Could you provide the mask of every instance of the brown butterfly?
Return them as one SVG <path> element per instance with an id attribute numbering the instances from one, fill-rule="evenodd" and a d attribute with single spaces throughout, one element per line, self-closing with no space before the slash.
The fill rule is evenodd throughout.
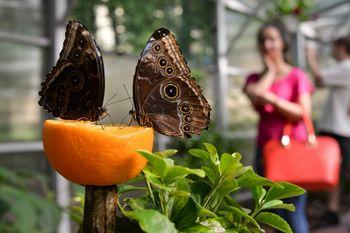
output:
<path id="1" fill-rule="evenodd" d="M 65 119 L 74 119 L 96 121 L 100 120 L 107 114 L 106 109 L 102 107 L 104 96 L 105 81 L 103 61 L 100 50 L 92 36 L 86 28 L 77 21 L 73 20 L 68 23 L 66 29 L 65 40 L 56 65 L 52 69 L 42 84 L 42 89 L 39 93 L 40 97 L 39 104 L 46 110 L 52 113 L 53 116 Z"/>
<path id="2" fill-rule="evenodd" d="M 189 67 L 180 50 L 174 35 L 164 28 L 160 28 L 154 32 L 148 41 L 139 58 L 134 77 L 133 84 L 133 97 L 135 110 L 129 111 L 133 117 L 140 125 L 153 127 L 158 132 L 169 136 L 182 137 L 189 137 L 194 134 L 200 134 L 203 129 L 207 129 L 210 118 L 211 107 L 203 95 L 202 90 L 191 76 Z"/>

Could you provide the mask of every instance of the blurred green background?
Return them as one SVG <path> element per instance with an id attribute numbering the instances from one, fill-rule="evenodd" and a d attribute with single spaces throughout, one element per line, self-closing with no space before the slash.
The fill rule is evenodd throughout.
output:
<path id="1" fill-rule="evenodd" d="M 60 219 L 55 201 L 66 207 L 70 202 L 71 187 L 52 171 L 43 154 L 40 140 L 42 121 L 50 116 L 43 112 L 37 103 L 40 84 L 57 59 L 64 37 L 65 24 L 70 19 L 77 19 L 93 33 L 102 50 L 105 65 L 106 83 L 105 100 L 117 92 L 115 100 L 127 97 L 123 87 L 123 82 L 130 92 L 138 56 L 152 32 L 160 27 L 167 27 L 174 33 L 187 60 L 194 76 L 203 88 L 205 94 L 213 108 L 212 130 L 190 140 L 171 140 L 159 136 L 157 147 L 161 149 L 165 147 L 177 148 L 182 152 L 205 141 L 213 143 L 222 151 L 232 152 L 237 150 L 243 155 L 245 164 L 251 164 L 254 154 L 255 129 L 257 118 L 248 101 L 241 91 L 246 75 L 261 68 L 261 61 L 256 49 L 256 32 L 261 24 L 272 19 L 279 19 L 287 23 L 292 45 L 292 49 L 290 57 L 294 64 L 306 69 L 306 65 L 303 59 L 303 49 L 307 39 L 317 43 L 323 64 L 333 63 L 329 55 L 329 42 L 336 37 L 350 32 L 350 2 L 342 0 L 241 0 L 150 0 L 146 1 L 134 0 L 0 0 L 0 172 L 0 232 L 68 232 L 72 229 L 67 216 L 63 217 L 60 227 L 56 227 Z M 108 110 L 114 121 L 120 123 L 131 108 L 130 102 L 126 101 L 109 106 Z M 313 115 L 316 122 L 323 105 L 326 91 L 317 91 L 313 98 Z M 226 52 L 219 56 L 224 56 L 227 62 L 227 67 L 218 67 L 218 50 L 222 40 L 227 44 Z M 225 91 L 217 88 L 220 69 L 224 69 L 227 82 Z M 51 221 L 53 228 L 47 228 L 42 226 L 43 214 Z M 218 98 L 226 99 L 222 111 L 216 111 Z M 228 122 L 221 126 L 221 118 L 225 118 Z M 219 3 L 224 5 L 223 11 L 218 10 Z M 33 219 L 26 218 L 30 212 Z M 220 91 L 225 94 L 220 97 Z"/>

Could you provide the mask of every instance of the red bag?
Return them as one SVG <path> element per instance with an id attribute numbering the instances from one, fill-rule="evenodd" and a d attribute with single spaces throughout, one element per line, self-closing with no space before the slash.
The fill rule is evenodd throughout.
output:
<path id="1" fill-rule="evenodd" d="M 297 141 L 289 138 L 292 126 L 289 122 L 285 125 L 281 141 L 275 140 L 268 141 L 264 147 L 263 151 L 265 171 L 265 176 L 274 181 L 285 181 L 293 183 L 302 187 L 308 190 L 330 190 L 338 186 L 341 161 L 340 149 L 337 141 L 330 137 L 324 136 L 320 136 L 316 138 L 311 120 L 308 116 L 304 115 L 303 118 L 308 135 L 308 142 Z"/>

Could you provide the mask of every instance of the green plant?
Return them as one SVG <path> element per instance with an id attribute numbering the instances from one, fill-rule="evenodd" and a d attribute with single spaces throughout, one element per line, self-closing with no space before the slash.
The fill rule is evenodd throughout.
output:
<path id="1" fill-rule="evenodd" d="M 190 149 L 189 154 L 199 160 L 201 167 L 196 169 L 177 165 L 168 157 L 175 154 L 177 150 L 167 150 L 163 152 L 153 153 L 142 151 L 138 152 L 147 159 L 148 163 L 141 177 L 146 183 L 146 187 L 131 184 L 132 182 L 119 186 L 119 197 L 126 193 L 137 190 L 144 190 L 144 195 L 134 198 L 119 198 L 124 200 L 118 204 L 120 210 L 124 217 L 123 228 L 128 230 L 128 224 L 135 229 L 135 221 L 139 226 L 139 231 L 164 233 L 179 232 L 187 233 L 198 232 L 264 232 L 259 224 L 267 224 L 283 232 L 292 232 L 287 222 L 279 216 L 271 212 L 272 209 L 286 209 L 294 212 L 294 206 L 283 202 L 284 198 L 300 195 L 305 192 L 301 187 L 285 182 L 273 182 L 256 174 L 251 167 L 245 167 L 240 163 L 241 155 L 237 153 L 222 153 L 220 157 L 215 146 L 204 142 L 205 149 Z M 235 200 L 233 195 L 241 189 L 249 189 L 254 197 L 255 205 L 254 209 L 248 209 L 242 206 Z"/>
<path id="2" fill-rule="evenodd" d="M 274 0 L 273 3 L 273 7 L 267 10 L 268 21 L 269 20 L 275 20 L 287 15 L 292 15 L 296 17 L 299 21 L 304 21 L 308 18 L 309 14 L 313 8 L 314 6 L 314 0 Z"/>
<path id="3" fill-rule="evenodd" d="M 82 186 L 74 185 L 73 188 L 74 196 L 72 202 L 67 211 L 70 216 L 71 219 L 79 225 L 83 222 L 84 209 L 85 197 L 84 193 L 84 189 Z"/>
<path id="4" fill-rule="evenodd" d="M 53 196 L 47 185 L 46 178 L 37 173 L 31 172 L 15 172 L 5 168 L 0 167 L 0 233 L 51 233 L 56 232 L 56 228 L 60 219 L 60 210 L 53 200 Z M 38 184 L 41 188 L 43 195 L 41 195 L 31 191 L 31 187 Z"/>

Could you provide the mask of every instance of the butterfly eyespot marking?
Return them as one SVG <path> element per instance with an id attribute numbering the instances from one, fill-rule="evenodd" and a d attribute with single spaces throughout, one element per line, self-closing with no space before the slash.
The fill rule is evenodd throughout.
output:
<path id="1" fill-rule="evenodd" d="M 165 96 L 167 98 L 171 100 L 172 100 L 176 99 L 179 95 L 179 88 L 176 84 L 170 83 L 168 85 L 167 83 L 163 89 L 163 93 Z"/>
<path id="2" fill-rule="evenodd" d="M 183 119 L 186 123 L 190 123 L 194 120 L 193 119 L 190 115 L 185 115 L 184 114 Z"/>
<path id="3" fill-rule="evenodd" d="M 158 43 L 157 43 L 152 46 L 152 50 L 156 53 L 161 53 L 162 51 L 162 46 Z"/>
<path id="4" fill-rule="evenodd" d="M 183 114 L 187 114 L 192 112 L 192 108 L 191 105 L 190 105 L 186 103 L 185 103 L 181 105 L 180 105 L 179 109 L 181 113 L 182 112 Z"/>
<path id="5" fill-rule="evenodd" d="M 79 61 L 81 57 L 81 51 L 78 49 L 76 49 L 73 54 L 75 60 Z"/>
<path id="6" fill-rule="evenodd" d="M 166 67 L 168 63 L 167 59 L 164 57 L 160 57 L 158 60 L 158 65 L 163 68 L 164 67 Z"/>
<path id="7" fill-rule="evenodd" d="M 65 100 L 61 97 L 59 97 L 58 102 L 61 103 Z"/>
<path id="8" fill-rule="evenodd" d="M 82 36 L 79 36 L 78 39 L 78 44 L 82 47 L 80 48 L 85 48 L 87 44 L 86 38 Z"/>
<path id="9" fill-rule="evenodd" d="M 81 75 L 80 77 L 79 73 L 73 73 L 71 76 L 69 82 L 70 80 L 70 85 L 74 88 L 79 88 L 77 87 L 81 86 L 82 80 Z"/>
<path id="10" fill-rule="evenodd" d="M 175 71 L 173 67 L 169 66 L 165 69 L 166 74 L 169 75 L 173 75 Z"/>
<path id="11" fill-rule="evenodd" d="M 57 111 L 60 112 L 62 111 L 62 106 L 58 105 L 56 108 Z"/>
<path id="12" fill-rule="evenodd" d="M 182 128 L 182 130 L 187 133 L 189 133 L 191 130 L 191 126 L 186 124 L 187 125 L 183 125 Z"/>

